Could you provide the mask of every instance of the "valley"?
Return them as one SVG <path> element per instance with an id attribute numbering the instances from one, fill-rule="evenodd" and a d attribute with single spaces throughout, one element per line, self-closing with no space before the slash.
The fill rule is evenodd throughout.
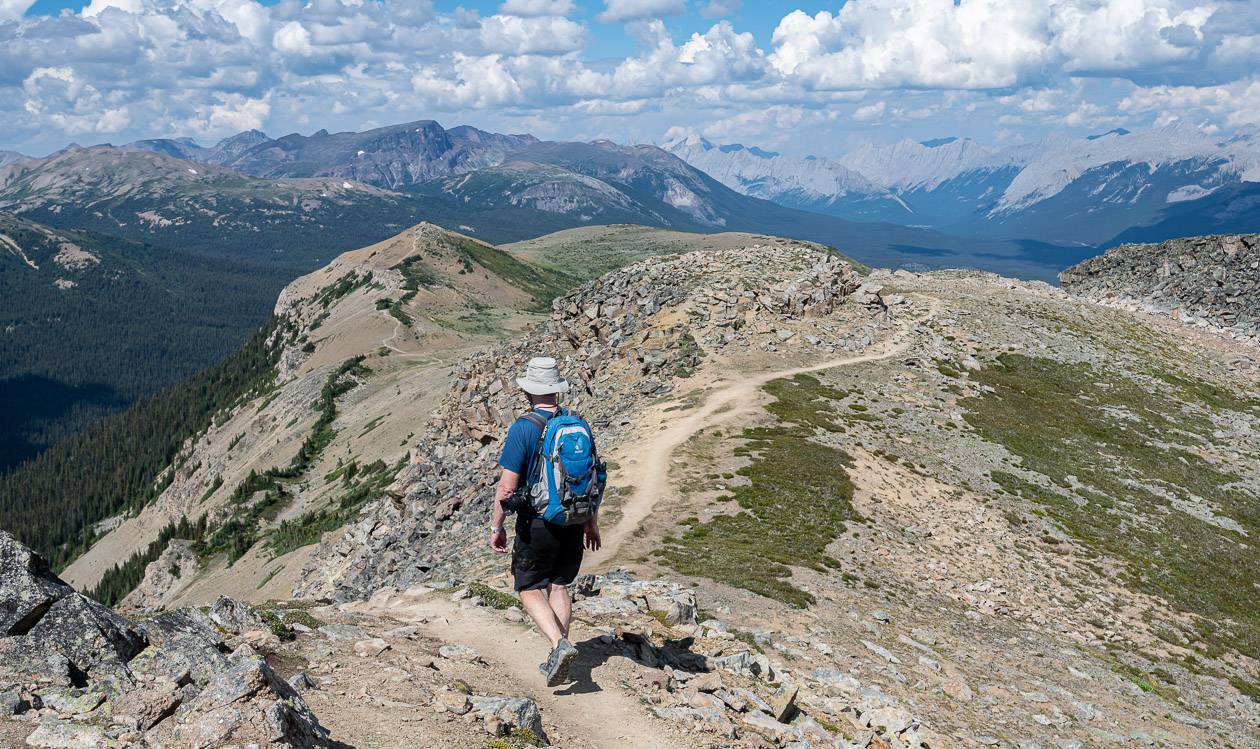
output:
<path id="1" fill-rule="evenodd" d="M 821 246 L 750 234 L 691 235 L 632 226 L 577 229 L 500 249 L 426 224 L 348 254 L 291 284 L 277 301 L 273 377 L 183 444 L 159 495 L 119 517 L 61 576 L 85 590 L 107 577 L 136 588 L 110 594 L 121 609 L 144 616 L 189 605 L 227 611 L 224 596 L 254 603 L 267 627 L 243 619 L 216 636 L 263 651 L 280 679 L 291 679 L 332 739 L 363 747 L 412 744 L 522 746 L 545 736 L 552 744 L 751 747 L 804 741 L 813 746 L 966 747 L 1040 745 L 1256 746 L 1256 626 L 1248 555 L 1259 485 L 1260 356 L 1229 331 L 1073 297 L 1053 286 L 967 271 L 920 273 L 861 268 Z M 613 465 L 602 552 L 592 553 L 577 592 L 578 682 L 560 691 L 540 688 L 534 668 L 544 649 L 504 589 L 507 569 L 483 539 L 498 439 L 520 406 L 509 379 L 524 357 L 554 351 L 578 386 L 569 401 L 593 419 Z M 1199 251 L 1249 267 L 1252 238 L 1223 255 L 1210 241 Z M 176 710 L 166 731 L 201 720 L 196 701 Z M 557 273 L 586 249 L 590 281 Z M 100 707 L 64 725 L 113 728 Z M 181 519 L 175 537 L 145 558 L 148 545 Z M 134 577 L 105 573 L 131 558 Z"/>

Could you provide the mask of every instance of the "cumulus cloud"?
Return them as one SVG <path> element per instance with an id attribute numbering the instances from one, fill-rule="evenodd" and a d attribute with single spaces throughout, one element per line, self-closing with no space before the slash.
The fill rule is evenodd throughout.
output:
<path id="1" fill-rule="evenodd" d="M 557 54 L 580 50 L 584 44 L 585 30 L 581 25 L 562 16 L 550 16 L 525 17 L 510 15 L 496 15 L 484 20 L 481 25 L 481 42 L 487 48 L 505 54 L 519 55 L 532 54 Z"/>
<path id="2" fill-rule="evenodd" d="M 21 18 L 34 3 L 34 0 L 0 0 L 0 20 Z"/>
<path id="3" fill-rule="evenodd" d="M 572 0 L 507 0 L 500 5 L 499 13 L 507 15 L 513 15 L 529 17 L 538 16 L 565 15 L 572 14 L 577 8 Z"/>
<path id="4" fill-rule="evenodd" d="M 1260 76 L 1246 80 L 1211 86 L 1158 86 L 1136 89 L 1123 98 L 1117 107 L 1120 111 L 1129 114 L 1155 114 L 1157 124 L 1171 124 L 1175 122 L 1199 122 L 1206 118 L 1218 120 L 1231 127 L 1260 124 Z"/>
<path id="5" fill-rule="evenodd" d="M 606 23 L 615 23 L 668 16 L 679 15 L 685 12 L 685 0 L 605 0 L 605 10 L 597 16 L 597 20 Z"/>
<path id="6" fill-rule="evenodd" d="M 916 88 L 990 89 L 1033 85 L 1057 74 L 1133 77 L 1201 74 L 1220 54 L 1237 54 L 1243 48 L 1235 39 L 1245 28 L 1260 29 L 1260 19 L 1252 18 L 1231 32 L 1208 23 L 1221 9 L 1221 4 L 1180 0 L 1056 0 L 1032 3 L 1013 3 L 1006 0 L 851 0 L 834 14 L 824 10 L 812 16 L 798 10 L 785 16 L 774 31 L 771 61 L 780 73 L 798 78 L 806 86 L 817 89 Z"/>
<path id="7" fill-rule="evenodd" d="M 778 138 L 786 129 L 877 122 L 886 127 L 925 116 L 971 118 L 1023 127 L 1091 127 L 1107 122 L 1208 121 L 1224 126 L 1255 121 L 1260 91 L 1260 3 L 1225 0 L 1047 0 L 1035 3 L 982 0 L 850 0 L 834 11 L 786 13 L 775 25 L 768 48 L 759 48 L 751 31 L 724 19 L 686 36 L 672 32 L 659 18 L 687 11 L 686 0 L 590 0 L 602 22 L 625 23 L 638 51 L 612 60 L 593 46 L 576 0 L 502 0 L 492 15 L 462 8 L 437 12 L 430 1 L 288 0 L 269 6 L 253 0 L 94 0 L 79 13 L 23 17 L 31 0 L 0 0 L 0 131 L 9 135 L 8 146 L 53 141 L 73 133 L 108 133 L 113 138 L 192 134 L 210 139 L 249 127 L 276 130 L 358 127 L 444 113 L 455 121 L 502 119 L 517 131 L 534 116 L 550 130 L 583 138 L 613 122 L 628 131 L 632 117 L 659 124 L 652 134 L 676 125 L 713 136 Z M 738 0 L 698 0 L 690 6 L 704 16 L 727 16 L 739 10 Z"/>

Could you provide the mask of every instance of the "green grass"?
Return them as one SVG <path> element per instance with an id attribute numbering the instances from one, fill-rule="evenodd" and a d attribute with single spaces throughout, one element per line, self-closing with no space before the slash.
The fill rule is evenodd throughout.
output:
<path id="1" fill-rule="evenodd" d="M 406 292 L 397 302 L 393 302 L 391 308 L 409 302 L 415 297 L 418 290 L 422 288 L 429 288 L 440 284 L 441 280 L 437 273 L 430 267 L 422 256 L 417 255 L 406 258 L 391 269 L 400 271 L 404 279 L 403 288 Z"/>
<path id="2" fill-rule="evenodd" d="M 553 299 L 579 284 L 579 280 L 559 270 L 543 268 L 523 262 L 504 250 L 469 239 L 453 240 L 456 251 L 465 263 L 475 263 L 503 280 L 529 294 L 534 300 L 534 307 L 541 311 L 549 310 Z"/>
<path id="3" fill-rule="evenodd" d="M 1252 657 L 1260 656 L 1260 607 L 1255 606 L 1255 592 L 1260 584 L 1260 547 L 1245 536 L 1177 510 L 1172 498 L 1208 506 L 1239 524 L 1254 538 L 1260 531 L 1260 503 L 1255 495 L 1237 488 L 1241 478 L 1226 465 L 1217 466 L 1195 450 L 1210 434 L 1211 422 L 1193 413 L 1251 406 L 1251 402 L 1205 384 L 1195 385 L 1171 376 L 1152 379 L 1168 386 L 1160 388 L 1083 364 L 1070 364 L 1009 353 L 974 376 L 993 391 L 962 401 L 968 423 L 987 439 L 1000 444 L 1021 459 L 1024 471 L 994 471 L 992 478 L 1002 488 L 1043 508 L 1051 519 L 1089 551 L 1123 561 L 1122 582 L 1137 590 L 1160 597 L 1193 616 L 1199 646 L 1212 654 L 1229 647 Z"/>
<path id="4" fill-rule="evenodd" d="M 479 582 L 471 582 L 466 585 L 466 590 L 473 596 L 480 597 L 486 606 L 498 610 L 505 610 L 509 608 L 519 608 L 520 604 L 516 597 Z"/>
<path id="5" fill-rule="evenodd" d="M 371 271 L 361 275 L 356 271 L 351 271 L 337 280 L 334 284 L 324 288 L 315 296 L 314 301 L 319 302 L 322 308 L 327 309 L 336 301 L 371 282 L 372 278 Z"/>
<path id="6" fill-rule="evenodd" d="M 330 482 L 339 477 L 346 490 L 332 505 L 292 520 L 285 520 L 267 533 L 267 546 L 273 558 L 281 556 L 295 550 L 318 542 L 324 533 L 341 527 L 357 516 L 361 508 L 369 501 L 380 496 L 392 480 L 395 472 L 389 469 L 383 461 L 378 460 L 360 469 L 354 460 L 325 475 Z"/>
<path id="7" fill-rule="evenodd" d="M 682 532 L 666 538 L 657 555 L 680 573 L 712 579 L 803 608 L 813 602 L 815 597 L 790 583 L 791 567 L 803 567 L 824 571 L 838 564 L 826 554 L 826 547 L 858 516 L 852 505 L 853 487 L 846 470 L 853 464 L 847 454 L 813 439 L 817 430 L 836 431 L 834 403 L 846 394 L 827 387 L 814 377 L 800 375 L 770 382 L 764 389 L 776 399 L 767 409 L 781 421 L 778 426 L 744 430 L 745 445 L 735 452 L 751 457 L 752 462 L 737 472 L 750 482 L 730 489 L 730 497 L 742 508 L 740 513 L 715 517 L 710 522 L 684 521 Z"/>
<path id="8" fill-rule="evenodd" d="M 246 553 L 259 540 L 262 521 L 274 521 L 282 509 L 293 500 L 289 484 L 301 480 L 337 434 L 333 426 L 337 414 L 336 399 L 356 386 L 360 379 L 370 374 L 370 370 L 362 366 L 363 356 L 356 356 L 345 361 L 327 377 L 315 407 L 319 415 L 310 433 L 288 466 L 271 468 L 261 473 L 253 471 L 236 487 L 228 501 L 231 511 L 220 525 L 198 542 L 198 553 L 205 558 L 222 552 L 227 555 L 229 566 Z"/>

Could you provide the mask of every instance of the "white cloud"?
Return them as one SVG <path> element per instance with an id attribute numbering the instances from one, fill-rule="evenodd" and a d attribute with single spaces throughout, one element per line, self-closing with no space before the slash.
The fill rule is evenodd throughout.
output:
<path id="1" fill-rule="evenodd" d="M 1237 36 L 1246 32 L 1246 23 L 1260 26 L 1260 19 L 1251 19 L 1229 32 L 1209 25 L 1220 4 L 1187 0 L 1046 0 L 1042 2 L 1010 2 L 1006 0 L 851 0 L 834 14 L 825 10 L 812 16 L 797 10 L 784 17 L 773 34 L 775 48 L 770 58 L 776 69 L 814 89 L 924 88 L 992 89 L 1035 84 L 1057 74 L 1102 75 L 1129 77 L 1201 73 L 1212 64 L 1217 49 L 1232 55 L 1238 52 Z"/>
<path id="2" fill-rule="evenodd" d="M 849 0 L 831 13 L 788 12 L 778 23 L 767 49 L 758 48 L 752 32 L 725 19 L 700 32 L 676 35 L 658 17 L 687 11 L 686 0 L 591 0 L 603 21 L 623 22 L 639 44 L 634 54 L 610 58 L 576 16 L 576 0 L 502 0 L 494 16 L 464 9 L 436 12 L 431 1 L 289 0 L 266 6 L 254 0 L 93 0 L 82 12 L 20 17 L 30 0 L 0 0 L 0 130 L 9 145 L 64 142 L 68 133 L 111 133 L 111 139 L 190 134 L 212 139 L 249 126 L 271 130 L 357 128 L 440 114 L 455 121 L 497 122 L 516 132 L 534 120 L 555 137 L 604 131 L 660 133 L 670 126 L 772 139 L 784 137 L 784 128 L 841 128 L 877 120 L 890 129 L 915 118 L 938 117 L 942 127 L 990 128 L 1001 119 L 1034 138 L 1036 128 L 1170 121 L 1227 126 L 1256 121 L 1260 53 L 1260 3 L 1225 0 L 960 0 Z M 735 0 L 698 0 L 689 6 L 702 14 L 734 13 Z"/>
<path id="3" fill-rule="evenodd" d="M 862 106 L 855 110 L 853 117 L 856 120 L 864 122 L 879 119 L 884 113 L 887 108 L 887 103 L 883 101 L 879 101 L 871 104 Z"/>
<path id="4" fill-rule="evenodd" d="M 585 40 L 585 30 L 580 24 L 561 16 L 522 17 L 511 15 L 496 15 L 482 20 L 480 35 L 482 44 L 488 49 L 498 53 L 514 55 L 535 54 L 557 54 L 581 50 Z"/>
<path id="5" fill-rule="evenodd" d="M 502 14 L 530 17 L 534 16 L 565 15 L 572 14 L 577 8 L 572 0 L 505 0 L 498 11 Z"/>
<path id="6" fill-rule="evenodd" d="M 717 18 L 731 15 L 737 12 L 742 5 L 741 0 L 710 0 L 700 9 L 700 13 L 703 17 L 710 18 Z"/>
<path id="7" fill-rule="evenodd" d="M 282 52 L 298 54 L 310 54 L 312 50 L 310 32 L 300 23 L 296 21 L 290 21 L 278 30 L 273 37 L 273 43 L 276 49 Z"/>
<path id="8" fill-rule="evenodd" d="M 21 18 L 30 7 L 34 4 L 34 0 L 0 0 L 0 20 Z"/>
<path id="9" fill-rule="evenodd" d="M 826 111 L 783 105 L 776 105 L 770 107 L 738 113 L 715 121 L 702 128 L 701 132 L 705 137 L 718 141 L 753 139 L 760 143 L 776 146 L 797 136 L 801 128 L 815 126 L 836 120 L 839 116 L 834 110 Z"/>
<path id="10" fill-rule="evenodd" d="M 649 18 L 657 18 L 685 13 L 685 0 L 605 0 L 605 10 L 597 16 L 597 20 L 606 23 L 615 23 L 631 21 Z"/>
<path id="11" fill-rule="evenodd" d="M 1126 114 L 1156 114 L 1156 124 L 1164 125 L 1176 122 L 1197 122 L 1209 117 L 1222 122 L 1231 127 L 1260 123 L 1260 76 L 1246 80 L 1211 86 L 1158 86 L 1136 89 L 1121 100 L 1117 108 Z"/>

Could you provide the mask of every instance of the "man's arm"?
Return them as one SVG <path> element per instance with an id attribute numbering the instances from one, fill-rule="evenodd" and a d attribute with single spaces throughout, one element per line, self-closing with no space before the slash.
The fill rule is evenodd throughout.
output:
<path id="1" fill-rule="evenodd" d="M 506 533 L 504 526 L 506 514 L 502 503 L 510 499 L 519 482 L 519 474 L 505 468 L 501 470 L 501 477 L 496 489 L 494 501 L 492 505 L 492 514 L 490 546 L 497 552 L 506 552 L 508 549 Z"/>

